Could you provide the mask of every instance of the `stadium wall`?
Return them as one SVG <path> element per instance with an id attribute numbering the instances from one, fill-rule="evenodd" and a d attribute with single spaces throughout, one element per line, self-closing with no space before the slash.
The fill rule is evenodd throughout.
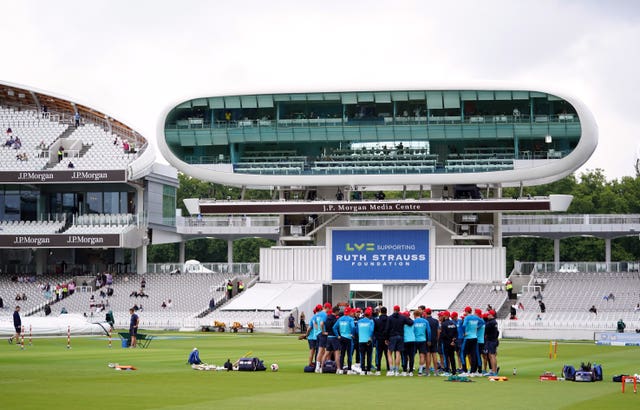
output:
<path id="1" fill-rule="evenodd" d="M 488 283 L 501 281 L 505 278 L 506 262 L 506 248 L 502 247 L 472 246 L 444 246 L 435 248 L 435 253 L 431 281 L 440 282 L 465 282 Z M 317 282 L 328 283 L 332 282 L 327 255 L 327 247 L 318 246 L 304 247 L 278 247 L 264 248 L 260 250 L 260 280 L 266 282 Z M 425 285 L 418 285 L 420 289 Z M 410 296 L 417 295 L 417 291 Z"/>
<path id="2" fill-rule="evenodd" d="M 331 281 L 330 272 L 327 266 L 326 247 L 302 246 L 304 247 L 280 247 L 262 248 L 260 251 L 260 280 L 264 282 L 322 282 L 327 283 Z"/>
<path id="3" fill-rule="evenodd" d="M 474 246 L 441 246 L 436 248 L 435 253 L 436 264 L 432 280 L 438 282 L 464 282 L 487 283 L 501 281 L 505 278 L 506 272 L 506 248 L 502 247 Z"/>
<path id="4" fill-rule="evenodd" d="M 389 313 L 392 313 L 392 307 L 395 305 L 399 305 L 401 309 L 405 309 L 417 294 L 424 288 L 424 284 L 399 284 L 388 285 L 384 284 L 382 293 L 383 295 L 383 305 L 389 309 Z"/>

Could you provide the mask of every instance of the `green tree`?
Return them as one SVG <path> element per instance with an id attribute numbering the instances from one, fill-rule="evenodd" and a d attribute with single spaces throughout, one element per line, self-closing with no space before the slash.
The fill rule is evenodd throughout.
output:
<path id="1" fill-rule="evenodd" d="M 260 254 L 260 248 L 268 248 L 275 245 L 275 241 L 263 238 L 247 238 L 234 241 L 233 246 L 233 255 L 234 262 L 256 263 L 259 262 Z"/>

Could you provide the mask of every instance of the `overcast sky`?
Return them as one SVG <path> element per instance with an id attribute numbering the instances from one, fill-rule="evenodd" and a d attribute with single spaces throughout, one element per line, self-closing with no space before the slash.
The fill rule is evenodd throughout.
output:
<path id="1" fill-rule="evenodd" d="M 0 62 L 0 79 L 66 96 L 102 111 L 126 123 L 150 139 L 156 138 L 159 115 L 170 105 L 189 98 L 236 92 L 304 91 L 319 88 L 352 90 L 369 86 L 425 89 L 434 84 L 492 80 L 519 83 L 539 88 L 563 91 L 584 101 L 593 112 L 599 127 L 599 143 L 596 152 L 582 170 L 601 168 L 609 179 L 633 175 L 640 121 L 640 0 L 432 1 L 320 0 L 312 1 L 233 1 L 43 0 L 4 1 L 0 5 L 3 56 Z"/>

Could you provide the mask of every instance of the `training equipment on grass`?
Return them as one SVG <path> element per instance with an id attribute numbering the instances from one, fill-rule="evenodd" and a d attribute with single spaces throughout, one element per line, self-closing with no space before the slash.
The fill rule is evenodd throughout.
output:
<path id="1" fill-rule="evenodd" d="M 238 360 L 238 371 L 262 371 L 266 370 L 263 361 L 256 357 L 244 357 Z"/>
<path id="2" fill-rule="evenodd" d="M 337 369 L 337 365 L 335 361 L 330 360 L 326 360 L 322 367 L 322 373 L 336 373 Z"/>
<path id="3" fill-rule="evenodd" d="M 500 381 L 498 382 L 508 381 L 508 377 L 504 376 L 489 376 L 488 379 L 490 381 Z"/>
<path id="4" fill-rule="evenodd" d="M 557 359 L 558 342 L 556 341 L 550 341 L 549 344 L 549 359 Z"/>
<path id="5" fill-rule="evenodd" d="M 627 382 L 632 382 L 633 384 L 633 392 L 637 394 L 637 377 L 635 376 L 622 376 L 621 382 L 622 384 L 622 393 L 625 393 L 625 386 Z"/>
<path id="6" fill-rule="evenodd" d="M 71 337 L 70 326 L 68 326 L 67 333 L 67 344 L 66 348 L 69 349 L 71 348 Z"/>
<path id="7" fill-rule="evenodd" d="M 252 353 L 252 351 L 249 351 L 247 352 L 232 364 L 232 365 L 234 368 L 238 366 L 240 360 L 243 358 L 249 357 Z"/>
<path id="8" fill-rule="evenodd" d="M 274 363 L 270 366 L 271 371 L 275 372 L 279 370 L 279 368 L 278 364 Z"/>
<path id="9" fill-rule="evenodd" d="M 21 333 L 20 344 L 22 351 L 24 348 L 24 332 L 25 328 L 23 325 L 21 328 Z"/>
<path id="10" fill-rule="evenodd" d="M 569 365 L 564 365 L 562 371 L 564 378 L 568 381 L 584 382 L 588 382 L 603 381 L 603 375 L 602 366 L 598 364 L 594 363 L 593 365 L 589 362 L 585 364 L 584 361 L 577 370 L 573 366 Z"/>
<path id="11" fill-rule="evenodd" d="M 471 378 L 464 376 L 453 375 L 448 377 L 443 381 L 450 382 L 461 382 L 465 383 L 469 382 L 473 382 L 473 380 Z"/>
<path id="12" fill-rule="evenodd" d="M 558 378 L 554 373 L 546 371 L 546 372 L 539 376 L 539 380 L 542 381 L 557 381 L 558 379 Z"/>
<path id="13" fill-rule="evenodd" d="M 32 325 L 30 325 L 29 328 L 29 346 L 32 346 Z"/>

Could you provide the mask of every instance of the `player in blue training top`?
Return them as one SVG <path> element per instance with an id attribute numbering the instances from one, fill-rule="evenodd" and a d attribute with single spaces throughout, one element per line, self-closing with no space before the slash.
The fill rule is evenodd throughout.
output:
<path id="1" fill-rule="evenodd" d="M 337 320 L 333 327 L 333 331 L 337 335 L 341 347 L 340 360 L 338 364 L 338 369 L 343 369 L 345 356 L 347 356 L 347 370 L 351 370 L 352 358 L 352 351 L 351 353 L 353 337 L 355 330 L 355 324 L 352 316 L 354 312 L 351 308 L 347 307 L 344 312 L 344 315 Z"/>
<path id="2" fill-rule="evenodd" d="M 456 348 L 458 356 L 458 359 L 460 363 L 460 368 L 463 372 L 467 372 L 466 359 L 465 361 L 463 349 L 464 335 L 463 320 L 458 317 L 458 312 L 451 312 L 451 319 L 456 323 L 458 335 L 456 341 Z"/>
<path id="3" fill-rule="evenodd" d="M 415 310 L 413 313 L 414 317 L 413 321 L 414 321 L 413 327 L 415 338 L 415 349 L 419 354 L 419 366 L 418 375 L 421 376 L 425 375 L 426 356 L 428 352 L 427 345 L 427 340 L 431 339 L 429 322 L 421 316 L 422 314 L 421 310 Z"/>
<path id="4" fill-rule="evenodd" d="M 479 372 L 484 373 L 488 373 L 488 365 L 487 356 L 484 351 L 485 335 L 485 326 L 481 326 L 483 327 L 478 328 L 477 334 L 478 346 L 477 345 L 478 353 L 478 364 Z M 481 309 L 476 309 L 475 314 L 480 317 L 485 324 L 487 318 L 485 313 L 484 315 Z"/>
<path id="5" fill-rule="evenodd" d="M 415 335 L 413 326 L 413 322 L 411 325 L 405 324 L 403 330 L 403 336 L 404 350 L 402 353 L 402 367 L 403 369 L 402 376 L 413 376 L 414 365 L 415 355 Z M 410 312 L 406 311 L 401 314 L 410 319 Z"/>
<path id="6" fill-rule="evenodd" d="M 322 305 L 320 311 L 316 314 L 313 323 L 314 329 L 316 333 L 317 339 L 317 349 L 316 372 L 321 373 L 323 364 L 322 360 L 324 359 L 326 345 L 327 335 L 325 328 L 325 322 L 327 317 L 327 313 L 331 308 L 331 304 L 327 302 L 322 309 Z"/>
<path id="7" fill-rule="evenodd" d="M 358 339 L 360 358 L 361 369 L 367 374 L 371 372 L 372 362 L 374 323 L 371 317 L 373 312 L 371 307 L 367 307 L 364 312 L 364 317 L 359 319 L 356 325 Z"/>
<path id="8" fill-rule="evenodd" d="M 477 347 L 478 329 L 484 326 L 484 321 L 473 313 L 471 307 L 467 306 L 465 309 L 466 316 L 463 322 L 464 336 L 463 348 L 464 358 L 468 357 L 470 365 L 469 371 L 471 375 L 478 375 L 478 356 Z"/>
<path id="9" fill-rule="evenodd" d="M 316 315 L 318 311 L 322 309 L 322 305 L 317 305 L 313 311 L 314 314 L 311 318 L 309 324 L 311 324 L 307 327 L 306 334 L 299 336 L 299 339 L 307 339 L 309 348 L 309 366 L 314 366 L 317 361 L 317 337 L 314 326 Z M 316 366 L 316 372 L 319 372 L 317 368 Z"/>

